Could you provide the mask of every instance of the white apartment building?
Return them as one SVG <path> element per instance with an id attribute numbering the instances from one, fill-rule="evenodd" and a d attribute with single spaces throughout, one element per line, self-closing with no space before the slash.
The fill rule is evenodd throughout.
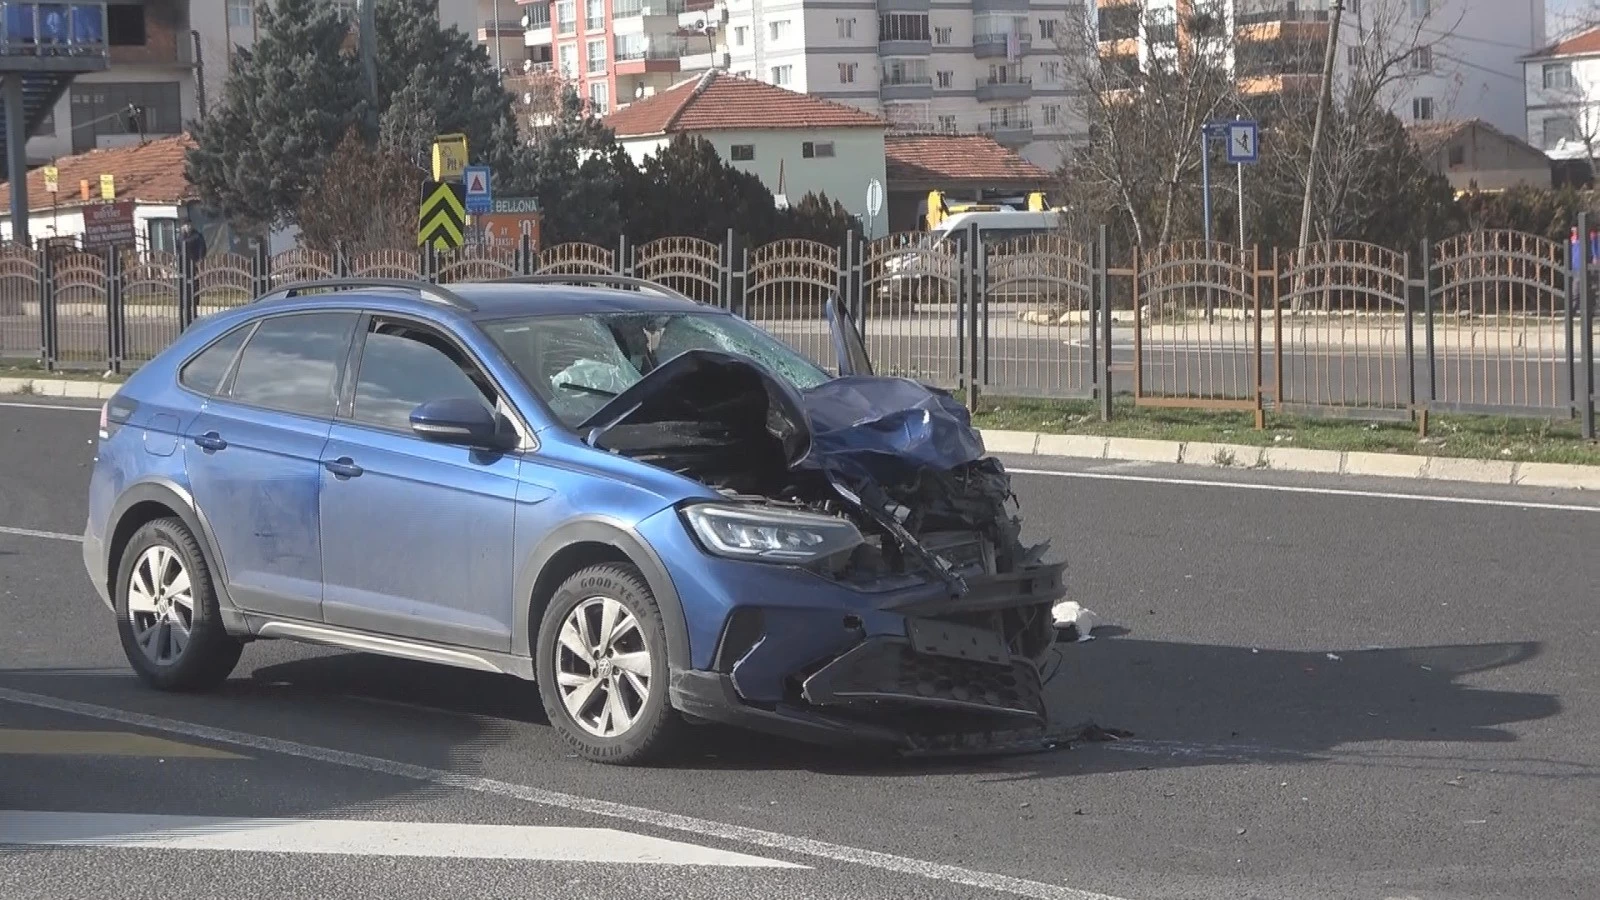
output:
<path id="1" fill-rule="evenodd" d="M 104 71 L 78 76 L 27 144 L 29 165 L 44 164 L 55 158 L 140 140 L 139 128 L 130 128 L 126 112 L 131 105 L 143 109 L 142 130 L 147 137 L 178 134 L 221 95 L 233 47 L 251 47 L 256 37 L 255 0 L 114 0 L 106 6 L 110 64 Z M 485 26 L 478 7 L 483 0 L 438 0 L 441 21 L 476 35 Z M 357 0 L 335 0 L 353 9 Z M 498 0 L 503 5 L 512 6 L 512 0 Z"/>
<path id="2" fill-rule="evenodd" d="M 1085 0 L 633 0 L 553 0 L 553 28 L 529 28 L 526 39 L 530 48 L 551 43 L 555 66 L 601 112 L 653 94 L 712 67 L 855 107 L 884 118 L 899 130 L 985 133 L 1047 168 L 1056 164 L 1060 141 L 1080 137 L 1084 129 L 1069 100 L 1057 37 L 1069 21 L 1087 21 Z"/>
<path id="3" fill-rule="evenodd" d="M 1545 45 L 1545 0 L 1345 0 L 1336 55 L 1335 79 L 1347 79 L 1357 67 L 1402 56 L 1406 60 L 1400 74 L 1381 98 L 1403 122 L 1480 119 L 1510 134 L 1521 134 L 1525 126 L 1522 58 Z M 1233 40 L 1225 42 L 1232 66 L 1246 94 L 1318 90 L 1333 0 L 1209 0 L 1215 10 L 1232 28 Z M 1208 0 L 1101 0 L 1097 5 L 1097 34 L 1101 56 L 1136 56 L 1141 60 L 1179 44 L 1188 26 L 1177 10 L 1205 9 Z"/>
<path id="4" fill-rule="evenodd" d="M 1526 110 L 1525 126 L 1528 142 L 1557 160 L 1590 159 L 1600 147 L 1600 28 L 1593 28 L 1570 37 L 1524 59 Z"/>

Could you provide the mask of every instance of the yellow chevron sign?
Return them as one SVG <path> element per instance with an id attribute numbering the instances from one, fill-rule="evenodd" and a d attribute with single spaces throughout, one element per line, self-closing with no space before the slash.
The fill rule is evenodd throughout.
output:
<path id="1" fill-rule="evenodd" d="M 464 190 L 462 184 L 434 181 L 424 182 L 419 218 L 418 245 L 432 244 L 436 249 L 444 250 L 459 247 L 463 244 L 466 221 Z"/>

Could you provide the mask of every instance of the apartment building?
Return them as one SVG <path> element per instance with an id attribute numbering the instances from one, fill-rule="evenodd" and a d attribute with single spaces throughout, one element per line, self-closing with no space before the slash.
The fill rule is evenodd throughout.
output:
<path id="1" fill-rule="evenodd" d="M 1594 156 L 1600 133 L 1600 28 L 1590 28 L 1540 50 L 1524 59 L 1526 110 L 1526 133 L 1529 143 L 1559 160 L 1589 160 Z"/>
<path id="2" fill-rule="evenodd" d="M 1081 121 L 1070 104 L 1058 38 L 1068 24 L 1087 21 L 1083 0 L 602 0 L 553 0 L 553 29 L 529 28 L 529 47 L 551 42 L 556 69 L 602 112 L 647 96 L 712 68 L 856 107 L 887 120 L 895 131 L 984 132 L 1042 165 L 1054 166 L 1060 141 L 1082 135 Z"/>
<path id="3" fill-rule="evenodd" d="M 253 45 L 259 28 L 253 0 L 130 0 L 107 5 L 108 68 L 78 77 L 29 140 L 26 149 L 30 166 L 57 158 L 154 137 L 179 134 L 221 95 L 233 49 Z M 478 7 L 486 0 L 438 0 L 441 21 L 473 35 L 485 26 Z M 357 0 L 335 0 L 353 11 Z M 142 111 L 130 121 L 129 107 Z M 513 6 L 512 0 L 498 0 L 502 5 Z"/>
<path id="4" fill-rule="evenodd" d="M 1373 68 L 1397 57 L 1405 62 L 1381 98 L 1403 121 L 1482 120 L 1512 135 L 1525 130 L 1522 59 L 1544 45 L 1545 0 L 1345 0 L 1335 60 L 1335 79 L 1347 79 L 1362 66 Z M 1095 22 L 1100 55 L 1144 63 L 1154 55 L 1175 52 L 1198 22 L 1221 20 L 1233 38 L 1218 43 L 1245 94 L 1261 96 L 1288 91 L 1319 91 L 1333 0 L 1099 0 Z"/>

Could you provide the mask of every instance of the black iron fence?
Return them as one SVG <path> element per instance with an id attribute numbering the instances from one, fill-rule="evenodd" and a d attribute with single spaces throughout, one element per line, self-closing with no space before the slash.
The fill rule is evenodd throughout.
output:
<path id="1" fill-rule="evenodd" d="M 752 247 L 685 236 L 607 246 L 583 243 L 440 251 L 408 249 L 326 254 L 302 247 L 272 256 L 223 253 L 192 261 L 174 255 L 0 250 L 0 356 L 36 360 L 47 366 L 119 370 L 149 360 L 199 316 L 242 304 L 286 282 L 345 276 L 461 282 L 537 273 L 632 275 L 669 286 L 697 300 L 740 313 L 827 366 L 833 362 L 822 306 L 837 293 L 847 298 L 879 373 L 907 376 L 969 394 L 1097 399 L 1108 416 L 1113 393 L 1131 394 L 1139 404 L 1388 417 L 1455 411 L 1581 419 L 1592 435 L 1596 369 L 1594 278 L 1578 278 L 1567 248 L 1533 234 L 1490 230 L 1421 244 L 1410 254 L 1356 242 L 1325 243 L 1283 253 L 1204 242 L 1173 243 L 1134 255 L 1122 265 L 1108 265 L 1103 234 L 1087 241 L 1049 233 L 986 243 L 974 232 L 937 241 L 922 233 L 831 246 L 794 238 Z M 1600 260 L 1578 263 L 1594 275 Z"/>

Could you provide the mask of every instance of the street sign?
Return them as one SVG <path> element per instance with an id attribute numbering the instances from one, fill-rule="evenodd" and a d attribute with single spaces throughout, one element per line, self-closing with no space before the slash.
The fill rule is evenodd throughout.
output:
<path id="1" fill-rule="evenodd" d="M 535 253 L 539 249 L 540 237 L 540 215 L 535 212 L 518 213 L 514 212 L 495 212 L 479 218 L 482 230 L 484 244 L 492 248 L 514 248 L 519 245 L 523 234 L 528 234 Z"/>
<path id="2" fill-rule="evenodd" d="M 493 207 L 491 189 L 491 169 L 486 166 L 466 166 L 463 171 L 463 180 L 465 191 L 465 205 L 468 212 L 475 216 L 490 213 Z"/>
<path id="3" fill-rule="evenodd" d="M 441 250 L 459 247 L 463 244 L 466 214 L 462 185 L 430 180 L 424 183 L 419 214 L 418 245 L 430 244 Z"/>
<path id="4" fill-rule="evenodd" d="M 134 202 L 128 201 L 90 204 L 83 207 L 84 230 L 83 235 L 83 245 L 85 249 L 95 249 L 122 244 L 134 243 L 135 238 Z"/>
<path id="5" fill-rule="evenodd" d="M 463 134 L 447 134 L 436 136 L 432 146 L 432 171 L 434 182 L 460 182 L 468 161 L 467 137 Z"/>
<path id="6" fill-rule="evenodd" d="M 59 172 L 57 167 L 52 165 L 43 167 L 43 178 L 45 191 L 52 194 L 59 193 Z"/>
<path id="7" fill-rule="evenodd" d="M 498 197 L 492 199 L 491 214 L 535 214 L 541 210 L 537 198 L 529 197 Z"/>
<path id="8" fill-rule="evenodd" d="M 884 201 L 884 189 L 882 184 L 878 179 L 874 178 L 869 181 L 866 198 L 868 216 L 875 218 L 881 214 Z"/>
<path id="9" fill-rule="evenodd" d="M 1231 164 L 1253 164 L 1259 162 L 1259 127 L 1257 122 L 1248 120 L 1229 121 L 1226 126 L 1227 149 L 1226 154 L 1227 162 Z"/>
<path id="10" fill-rule="evenodd" d="M 100 190 L 102 199 L 107 200 L 114 200 L 116 195 L 114 175 L 109 174 L 102 174 L 100 177 Z"/>

